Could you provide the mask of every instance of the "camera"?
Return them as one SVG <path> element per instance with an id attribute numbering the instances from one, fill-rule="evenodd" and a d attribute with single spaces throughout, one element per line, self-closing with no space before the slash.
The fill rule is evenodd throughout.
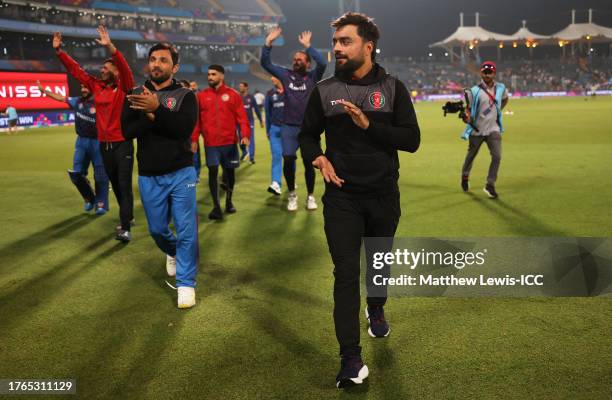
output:
<path id="1" fill-rule="evenodd" d="M 463 92 L 465 100 L 465 105 L 462 100 L 452 101 L 447 101 L 442 107 L 443 112 L 445 117 L 449 114 L 459 113 L 458 114 L 459 119 L 464 120 L 466 116 L 466 109 L 469 105 L 468 89 L 464 89 Z M 467 123 L 477 132 L 479 132 L 471 117 Z"/>
<path id="2" fill-rule="evenodd" d="M 465 107 L 463 101 L 459 100 L 460 101 L 453 101 L 455 102 L 447 101 L 442 107 L 442 108 L 444 112 L 444 116 L 446 117 L 446 115 L 450 113 L 450 114 L 459 113 L 459 118 L 461 118 L 462 119 L 465 115 Z"/>

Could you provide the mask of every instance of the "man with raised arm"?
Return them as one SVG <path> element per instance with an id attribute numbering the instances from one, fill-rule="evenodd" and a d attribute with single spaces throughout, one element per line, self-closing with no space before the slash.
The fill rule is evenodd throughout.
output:
<path id="1" fill-rule="evenodd" d="M 100 38 L 95 40 L 107 49 L 111 55 L 110 59 L 105 60 L 100 70 L 100 78 L 96 78 L 83 70 L 78 63 L 65 52 L 61 50 L 62 36 L 59 32 L 54 32 L 52 44 L 59 59 L 70 74 L 91 91 L 94 97 L 94 104 L 96 108 L 96 121 L 97 133 L 105 169 L 109 178 L 119 206 L 121 226 L 117 227 L 116 239 L 127 244 L 131 239 L 130 229 L 133 218 L 133 199 L 132 184 L 133 156 L 134 150 L 132 141 L 124 138 L 121 128 L 121 114 L 126 94 L 134 85 L 134 80 L 132 72 L 125 58 L 112 43 L 106 27 L 100 26 L 98 30 Z"/>
<path id="2" fill-rule="evenodd" d="M 312 33 L 308 31 L 303 32 L 299 35 L 298 39 L 305 49 L 294 53 L 292 65 L 292 69 L 290 69 L 273 64 L 271 60 L 272 43 L 282 34 L 281 28 L 277 27 L 270 32 L 265 40 L 265 44 L 262 50 L 261 64 L 264 69 L 279 79 L 285 89 L 284 121 L 281 130 L 283 154 L 283 171 L 289 192 L 287 210 L 292 211 L 297 211 L 298 205 L 295 187 L 296 156 L 299 145 L 298 136 L 309 96 L 316 83 L 323 77 L 327 64 L 318 51 L 311 46 Z M 308 210 L 317 210 L 317 204 L 314 196 L 315 174 L 312 164 L 303 159 L 304 163 L 306 185 L 308 194 L 306 206 Z M 316 62 L 316 67 L 310 71 L 312 59 Z"/>

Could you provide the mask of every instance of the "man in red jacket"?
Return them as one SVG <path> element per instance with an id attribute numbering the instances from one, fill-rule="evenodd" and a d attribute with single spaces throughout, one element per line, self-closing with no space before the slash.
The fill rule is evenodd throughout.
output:
<path id="1" fill-rule="evenodd" d="M 220 163 L 226 175 L 228 189 L 226 193 L 226 213 L 235 213 L 237 209 L 233 206 L 232 197 L 235 180 L 235 168 L 239 166 L 239 161 L 236 126 L 239 125 L 242 136 L 240 143 L 248 146 L 251 135 L 250 127 L 240 94 L 224 84 L 224 68 L 220 65 L 210 65 L 208 71 L 208 82 L 210 87 L 198 93 L 199 114 L 197 123 L 192 136 L 192 151 L 196 152 L 199 135 L 203 134 L 206 164 L 209 170 L 209 186 L 213 200 L 214 208 L 209 214 L 209 219 L 215 220 L 223 219 L 218 197 L 218 170 Z"/>
<path id="2" fill-rule="evenodd" d="M 100 71 L 101 78 L 97 78 L 87 73 L 65 52 L 61 50 L 62 36 L 59 32 L 54 32 L 52 45 L 58 57 L 69 73 L 90 90 L 94 96 L 94 102 L 97 112 L 96 125 L 104 166 L 119 205 L 121 225 L 117 230 L 116 239 L 126 243 L 131 240 L 130 228 L 133 218 L 133 197 L 132 186 L 133 154 L 134 150 L 132 141 L 124 138 L 121 128 L 121 114 L 126 93 L 133 88 L 135 84 L 132 72 L 126 60 L 113 44 L 105 27 L 101 26 L 97 29 L 100 36 L 97 42 L 108 49 L 112 57 L 104 61 Z"/>

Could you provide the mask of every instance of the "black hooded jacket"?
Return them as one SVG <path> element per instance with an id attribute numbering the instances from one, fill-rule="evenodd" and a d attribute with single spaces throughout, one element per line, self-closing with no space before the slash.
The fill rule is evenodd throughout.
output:
<path id="1" fill-rule="evenodd" d="M 136 138 L 138 144 L 137 149 L 138 171 L 140 176 L 157 176 L 167 174 L 189 166 L 193 166 L 193 154 L 191 150 L 191 135 L 195 126 L 198 114 L 197 99 L 192 91 L 183 87 L 174 80 L 171 85 L 157 92 L 149 80 L 144 85 L 159 97 L 160 107 L 154 112 L 155 122 L 150 121 L 143 112 L 131 109 L 129 101 L 125 100 L 121 118 L 122 131 L 126 139 Z M 142 94 L 142 87 L 135 87 L 129 94 Z"/>
<path id="2" fill-rule="evenodd" d="M 319 82 L 311 94 L 305 113 L 299 137 L 302 158 L 311 161 L 323 154 L 319 137 L 324 130 L 326 134 L 326 156 L 332 164 L 338 177 L 346 181 L 341 188 L 331 183 L 326 183 L 326 195 L 344 196 L 372 197 L 400 191 L 397 183 L 399 176 L 399 163 L 397 150 L 415 152 L 420 146 L 420 132 L 412 102 L 406 88 L 400 81 L 389 75 L 378 64 L 374 64 L 373 69 L 360 80 L 345 79 L 338 75 Z M 370 122 L 369 127 L 364 130 L 355 125 L 338 100 L 344 100 L 353 103 L 365 113 Z"/>

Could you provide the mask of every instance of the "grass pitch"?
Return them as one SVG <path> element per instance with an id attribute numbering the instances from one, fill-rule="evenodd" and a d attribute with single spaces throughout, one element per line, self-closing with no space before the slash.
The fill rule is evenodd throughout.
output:
<path id="1" fill-rule="evenodd" d="M 0 137 L 0 218 L 4 232 L 0 240 L 0 378 L 76 378 L 78 398 L 169 399 L 246 399 L 269 398 L 306 399 L 340 398 L 371 399 L 609 399 L 612 392 L 612 298 L 475 298 L 391 298 L 385 311 L 394 331 L 387 340 L 373 340 L 362 330 L 363 355 L 372 372 L 367 384 L 345 392 L 334 389 L 334 379 L 339 365 L 332 319 L 332 265 L 324 240 L 322 211 L 305 212 L 305 184 L 298 164 L 299 212 L 286 213 L 286 199 L 269 196 L 269 151 L 263 130 L 257 132 L 257 165 L 244 165 L 238 170 L 235 204 L 239 212 L 216 224 L 204 219 L 211 207 L 205 172 L 198 188 L 201 258 L 196 308 L 184 312 L 175 308 L 175 293 L 165 285 L 164 257 L 149 236 L 134 179 L 136 224 L 133 242 L 125 246 L 112 239 L 118 209 L 113 197 L 109 214 L 100 218 L 82 213 L 82 202 L 67 176 L 75 138 L 72 128 L 32 129 L 15 135 Z M 401 189 L 402 215 L 397 236 L 610 236 L 612 229 L 611 206 L 612 99 L 514 99 L 509 106 L 515 115 L 506 116 L 498 201 L 488 200 L 482 190 L 490 157 L 484 145 L 475 162 L 469 195 L 460 191 L 460 168 L 468 145 L 458 137 L 463 127 L 454 115 L 443 119 L 440 102 L 416 104 L 422 135 L 421 149 L 415 154 L 401 154 Z M 324 190 L 318 176 L 317 195 Z"/>

